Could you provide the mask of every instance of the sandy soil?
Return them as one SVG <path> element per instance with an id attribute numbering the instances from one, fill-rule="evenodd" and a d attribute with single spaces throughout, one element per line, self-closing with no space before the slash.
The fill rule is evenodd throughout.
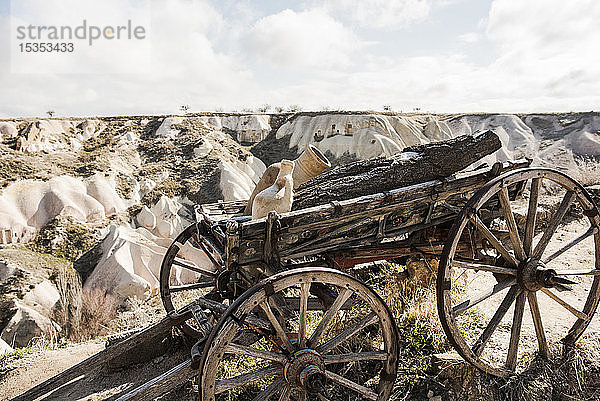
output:
<path id="1" fill-rule="evenodd" d="M 13 368 L 0 382 L 0 400 L 4 401 L 12 398 L 20 394 L 47 379 L 67 369 L 94 354 L 104 349 L 104 342 L 92 341 L 54 350 L 48 350 L 26 356 L 16 361 L 12 364 Z"/>

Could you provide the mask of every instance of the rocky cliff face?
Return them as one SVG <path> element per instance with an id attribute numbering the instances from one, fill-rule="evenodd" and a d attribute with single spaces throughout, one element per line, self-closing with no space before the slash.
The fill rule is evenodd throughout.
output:
<path id="1" fill-rule="evenodd" d="M 119 117 L 84 119 L 36 119 L 0 121 L 0 243 L 7 249 L 25 246 L 74 261 L 84 280 L 83 291 L 102 291 L 122 300 L 130 297 L 147 298 L 157 293 L 158 273 L 162 257 L 172 238 L 192 222 L 192 205 L 221 200 L 247 199 L 268 164 L 284 158 L 296 158 L 310 143 L 320 149 L 334 164 L 396 153 L 405 147 L 492 129 L 501 137 L 503 148 L 482 162 L 531 157 L 536 165 L 549 166 L 564 170 L 589 184 L 598 184 L 596 159 L 600 154 L 600 115 L 592 113 L 521 115 L 398 115 L 371 113 L 341 113 L 330 112 L 274 115 L 197 115 L 162 117 Z M 52 307 L 42 308 L 15 297 L 9 312 L 0 321 L 3 340 L 11 345 L 16 321 L 41 321 L 36 314 L 50 319 Z M 0 262 L 0 282 L 8 285 L 20 271 Z M 45 283 L 37 305 L 56 303 L 55 297 Z M 56 325 L 38 323 L 40 332 L 56 330 Z"/>

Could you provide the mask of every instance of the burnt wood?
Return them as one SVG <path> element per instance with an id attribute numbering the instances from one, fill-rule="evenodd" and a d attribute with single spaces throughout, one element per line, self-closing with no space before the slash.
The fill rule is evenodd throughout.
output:
<path id="1" fill-rule="evenodd" d="M 299 210 L 335 201 L 344 200 L 391 190 L 424 182 L 448 177 L 501 148 L 501 141 L 494 132 L 489 130 L 477 136 L 464 135 L 450 140 L 405 148 L 402 152 L 390 157 L 380 157 L 362 161 L 358 161 L 334 168 L 310 180 L 299 187 L 294 195 L 293 210 Z"/>

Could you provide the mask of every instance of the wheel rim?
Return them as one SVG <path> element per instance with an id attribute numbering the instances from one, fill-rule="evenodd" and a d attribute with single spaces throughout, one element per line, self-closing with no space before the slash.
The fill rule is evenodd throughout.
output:
<path id="1" fill-rule="evenodd" d="M 198 235 L 197 227 L 195 224 L 188 227 L 178 235 L 168 249 L 162 261 L 160 276 L 160 293 L 163 306 L 167 312 L 179 310 L 199 297 L 207 296 L 212 299 L 220 302 L 222 301 L 215 289 L 216 281 L 222 269 L 208 255 L 207 249 L 212 249 L 203 241 L 203 237 Z M 185 333 L 196 338 L 202 335 L 196 322 L 191 319 L 179 326 Z"/>
<path id="2" fill-rule="evenodd" d="M 349 394 L 347 399 L 365 399 L 384 400 L 389 397 L 396 374 L 397 354 L 397 335 L 393 318 L 381 298 L 361 282 L 336 270 L 324 268 L 304 268 L 281 273 L 263 281 L 247 291 L 235 302 L 213 330 L 205 348 L 200 373 L 202 399 L 211 401 L 231 397 L 258 400 L 266 400 L 277 397 L 281 400 L 304 400 L 308 398 L 339 399 L 340 394 Z M 318 299 L 310 295 L 310 285 L 320 283 L 332 289 L 336 296 L 332 305 L 319 312 Z M 260 333 L 255 339 L 248 341 L 245 335 L 249 327 Z"/>
<path id="3" fill-rule="evenodd" d="M 442 324 L 450 342 L 465 359 L 486 372 L 500 376 L 509 375 L 519 367 L 519 355 L 534 349 L 543 357 L 549 357 L 549 343 L 559 340 L 565 344 L 573 344 L 587 327 L 597 307 L 600 296 L 600 244 L 598 211 L 585 189 L 565 174 L 549 169 L 524 169 L 508 173 L 488 183 L 471 198 L 456 220 L 442 254 L 437 281 L 438 310 Z M 582 248 L 591 250 L 589 265 L 584 269 L 564 267 L 565 259 Z M 581 231 L 562 244 L 555 231 L 563 224 L 572 224 Z M 574 205 L 579 207 L 586 217 L 586 226 L 580 227 L 572 221 L 568 212 Z M 459 244 L 469 239 L 475 245 L 470 257 L 459 251 Z M 511 200 L 511 196 L 517 189 L 528 186 L 528 199 Z M 499 217 L 494 217 L 488 212 L 494 209 L 499 210 Z M 552 206 L 544 219 L 543 208 Z M 527 303 L 529 314 L 523 312 Z M 545 303 L 541 309 L 538 299 Z M 483 238 L 481 245 L 476 238 Z M 552 335 L 548 337 L 550 326 Z"/>

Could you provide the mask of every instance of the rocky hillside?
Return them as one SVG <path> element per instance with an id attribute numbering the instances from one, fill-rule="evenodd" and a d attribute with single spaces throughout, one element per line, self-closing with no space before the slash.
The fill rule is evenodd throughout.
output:
<path id="1" fill-rule="evenodd" d="M 61 336 L 68 332 L 70 300 L 82 295 L 64 290 L 83 282 L 83 294 L 99 293 L 112 295 L 115 309 L 127 299 L 147 299 L 158 292 L 158 275 L 163 254 L 173 238 L 192 220 L 192 205 L 220 200 L 247 199 L 268 164 L 284 158 L 295 158 L 311 143 L 324 152 L 334 164 L 396 153 L 405 147 L 492 129 L 501 137 L 503 148 L 482 162 L 529 157 L 538 165 L 555 167 L 567 171 L 588 185 L 600 183 L 596 159 L 600 154 L 600 114 L 590 113 L 519 115 L 402 115 L 361 112 L 320 112 L 270 115 L 235 114 L 71 119 L 20 119 L 0 121 L 0 275 L 2 314 L 0 318 L 1 350 L 25 346 L 39 336 Z M 29 254 L 27 264 L 14 255 Z"/>

